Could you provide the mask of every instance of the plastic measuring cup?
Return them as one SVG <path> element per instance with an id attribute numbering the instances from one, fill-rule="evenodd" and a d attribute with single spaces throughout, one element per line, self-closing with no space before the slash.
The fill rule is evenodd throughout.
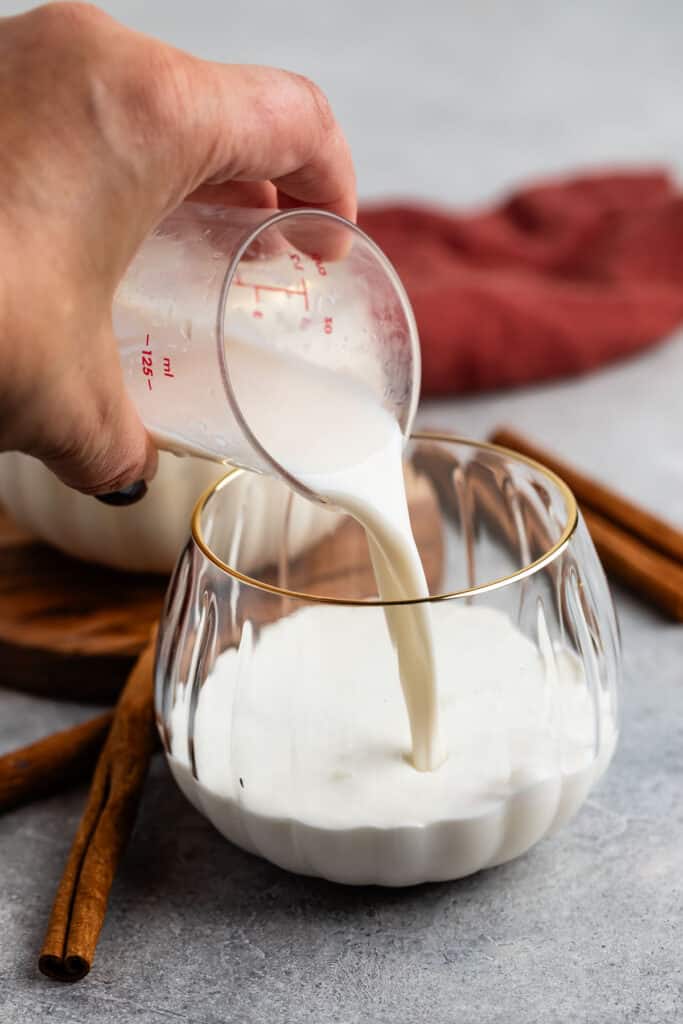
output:
<path id="1" fill-rule="evenodd" d="M 228 209 L 187 202 L 160 224 L 139 250 L 116 293 L 113 318 L 126 384 L 144 422 L 159 447 L 181 454 L 193 454 L 279 476 L 310 497 L 310 492 L 287 472 L 252 429 L 241 398 L 240 384 L 231 373 L 231 347 L 234 343 L 299 361 L 360 383 L 395 417 L 406 437 L 410 432 L 419 393 L 420 369 L 418 334 L 410 304 L 396 272 L 381 250 L 359 228 L 334 214 L 313 210 L 287 211 Z M 280 403 L 277 416 L 288 416 L 287 400 L 280 394 L 269 394 L 267 383 L 258 401 Z M 318 432 L 324 425 L 312 421 L 306 428 Z"/>

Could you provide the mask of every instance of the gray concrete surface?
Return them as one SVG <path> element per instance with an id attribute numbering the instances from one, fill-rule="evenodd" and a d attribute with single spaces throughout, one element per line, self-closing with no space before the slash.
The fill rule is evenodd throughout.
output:
<path id="1" fill-rule="evenodd" d="M 50 903 L 83 804 L 83 790 L 0 818 L 0 1021 L 4 1024 L 109 1022 L 215 1024 L 413 1024 L 422 1020 L 434 1024 L 678 1024 L 683 1018 L 683 630 L 617 590 L 624 644 L 623 736 L 610 772 L 571 826 L 518 861 L 464 881 L 400 891 L 353 890 L 293 877 L 228 845 L 180 796 L 161 760 L 153 767 L 133 841 L 116 882 L 94 969 L 83 984 L 63 988 L 38 976 L 35 961 Z M 419 194 L 457 203 L 479 201 L 527 175 L 605 160 L 662 160 L 683 169 L 681 32 L 683 8 L 675 3 L 468 3 L 311 3 L 111 2 L 107 7 L 125 21 L 210 57 L 287 65 L 317 78 L 327 88 L 355 146 L 362 195 Z M 587 378 L 550 387 L 425 406 L 420 422 L 482 437 L 496 422 L 512 422 L 683 526 L 683 337 L 645 356 Z M 0 692 L 0 751 L 90 714 L 87 709 Z M 0 15 L 20 6 L 0 0 Z"/>
<path id="2" fill-rule="evenodd" d="M 419 887 L 404 891 L 354 890 L 289 875 L 228 845 L 181 797 L 160 759 L 154 766 L 131 847 L 115 885 L 93 973 L 78 987 L 59 987 L 36 974 L 35 960 L 53 893 L 82 806 L 83 791 L 50 800 L 0 819 L 0 1020 L 7 1024 L 184 1021 L 194 1024 L 334 1022 L 338 1024 L 411 1024 L 415 1021 L 541 1024 L 556 1022 L 678 1024 L 683 1018 L 683 801 L 683 630 L 616 590 L 624 641 L 623 736 L 611 770 L 569 828 L 516 862 L 457 883 Z M 674 510 L 681 526 L 682 413 L 676 392 L 683 375 L 683 337 L 646 357 L 592 377 L 551 388 L 426 407 L 422 421 L 479 435 L 502 420 L 526 427 L 590 470 L 600 471 L 652 507 Z M 0 693 L 2 750 L 84 715 L 84 708 Z"/>

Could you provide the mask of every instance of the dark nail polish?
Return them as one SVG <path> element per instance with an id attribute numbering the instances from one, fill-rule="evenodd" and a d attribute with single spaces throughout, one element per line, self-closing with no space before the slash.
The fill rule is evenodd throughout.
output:
<path id="1" fill-rule="evenodd" d="M 107 505 L 118 507 L 131 505 L 137 502 L 143 498 L 147 492 L 147 485 L 144 480 L 140 480 L 118 491 L 99 495 L 95 495 L 97 500 Z"/>

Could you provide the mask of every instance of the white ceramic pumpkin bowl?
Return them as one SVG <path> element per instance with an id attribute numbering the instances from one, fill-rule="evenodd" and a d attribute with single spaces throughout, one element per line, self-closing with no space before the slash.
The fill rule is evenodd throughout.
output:
<path id="1" fill-rule="evenodd" d="M 42 539 L 70 555 L 121 570 L 170 573 L 186 537 L 193 505 L 205 489 L 227 472 L 224 466 L 192 457 L 180 458 L 160 451 L 158 471 L 144 499 L 135 505 L 119 508 L 107 506 L 64 485 L 38 460 L 16 452 L 0 453 L 0 502 L 17 522 Z M 283 488 L 266 478 L 259 489 L 259 501 L 249 503 L 251 549 L 245 558 L 251 567 L 274 560 L 286 518 L 290 545 L 296 549 L 333 528 L 334 516 L 313 503 L 297 502 L 294 514 L 289 515 L 289 499 Z M 244 474 L 225 511 L 227 529 L 233 523 L 249 489 L 251 474 Z"/>

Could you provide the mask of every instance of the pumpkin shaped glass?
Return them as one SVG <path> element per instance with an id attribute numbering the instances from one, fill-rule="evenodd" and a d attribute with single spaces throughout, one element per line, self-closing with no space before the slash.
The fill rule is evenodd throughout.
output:
<path id="1" fill-rule="evenodd" d="M 155 688 L 157 721 L 170 768 L 184 793 L 231 841 L 290 870 L 348 883 L 400 885 L 459 877 L 517 856 L 572 817 L 610 760 L 617 739 L 618 628 L 605 577 L 572 495 L 561 480 L 538 464 L 502 448 L 443 436 L 416 434 L 406 449 L 406 481 L 413 527 L 430 587 L 437 666 L 450 625 L 459 638 L 458 655 L 438 673 L 455 679 L 439 711 L 449 761 L 437 799 L 421 799 L 425 776 L 408 765 L 410 737 L 382 602 L 378 600 L 364 533 L 350 516 L 312 505 L 277 482 L 288 510 L 271 519 L 265 478 L 237 469 L 212 487 L 196 505 L 191 536 L 178 562 L 168 590 L 158 645 Z M 449 770 L 464 778 L 475 761 L 489 773 L 480 793 L 449 789 Z M 386 758 L 394 759 L 398 782 L 388 796 L 376 783 Z M 515 654 L 502 669 L 495 645 L 505 634 Z M 353 637 L 363 634 L 367 656 L 360 656 Z M 330 745 L 338 745 L 334 772 L 330 770 Z M 384 657 L 382 679 L 370 669 Z"/>

